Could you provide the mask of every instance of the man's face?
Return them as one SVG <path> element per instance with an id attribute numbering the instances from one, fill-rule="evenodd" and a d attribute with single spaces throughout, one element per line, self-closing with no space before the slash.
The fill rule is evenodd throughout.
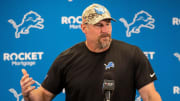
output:
<path id="1" fill-rule="evenodd" d="M 87 41 L 94 43 L 95 43 L 96 47 L 100 49 L 106 48 L 109 47 L 112 39 L 111 40 L 111 35 L 112 29 L 111 20 L 107 19 L 109 20 L 103 20 L 97 23 L 98 24 L 90 25 L 91 24 L 87 25 L 87 30 L 86 35 Z"/>

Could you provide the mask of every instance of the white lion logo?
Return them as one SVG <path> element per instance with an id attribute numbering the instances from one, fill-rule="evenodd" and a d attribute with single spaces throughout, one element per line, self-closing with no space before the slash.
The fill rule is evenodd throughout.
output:
<path id="1" fill-rule="evenodd" d="M 20 34 L 29 34 L 29 30 L 30 28 L 34 28 L 43 29 L 44 27 L 44 25 L 42 24 L 44 21 L 43 17 L 42 19 L 41 16 L 39 14 L 33 11 L 29 11 L 31 12 L 26 13 L 23 18 L 21 23 L 18 25 L 16 23 L 13 19 L 9 19 L 8 22 L 11 23 L 16 30 L 15 35 L 16 38 L 20 38 Z"/>
<path id="2" fill-rule="evenodd" d="M 177 51 L 175 54 L 174 52 L 174 56 L 176 56 L 180 62 L 180 55 Z"/>
<path id="3" fill-rule="evenodd" d="M 153 24 L 155 21 L 154 17 L 153 19 L 152 16 L 150 14 L 142 10 L 143 11 L 141 11 L 136 14 L 135 15 L 132 22 L 129 24 L 127 22 L 124 18 L 120 18 L 119 21 L 121 21 L 121 22 L 125 24 L 123 25 L 127 28 L 126 35 L 127 37 L 131 37 L 131 33 L 138 33 L 136 34 L 140 33 L 140 29 L 143 27 L 151 29 L 154 29 L 155 27 L 155 25 Z"/>
<path id="4" fill-rule="evenodd" d="M 16 101 L 24 101 L 22 94 L 23 93 L 19 93 L 19 95 L 16 90 L 14 88 L 10 88 L 9 91 L 10 92 L 12 93 L 17 100 Z M 35 81 L 35 83 L 39 88 L 41 84 L 39 82 Z M 21 99 L 22 100 L 20 100 L 20 99 Z"/>
<path id="5" fill-rule="evenodd" d="M 19 93 L 18 95 L 17 91 L 13 88 L 11 88 L 10 87 L 9 92 L 13 93 L 14 97 L 18 100 L 17 101 L 20 101 L 19 99 L 20 99 L 21 96 L 22 97 L 22 93 Z M 25 101 L 23 100 L 25 99 L 21 98 L 21 100 L 22 101 Z"/>

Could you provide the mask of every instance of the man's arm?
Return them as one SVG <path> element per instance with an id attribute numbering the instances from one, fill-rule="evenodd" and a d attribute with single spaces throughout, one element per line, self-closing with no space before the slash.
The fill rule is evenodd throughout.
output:
<path id="1" fill-rule="evenodd" d="M 35 86 L 30 86 L 36 82 L 31 78 L 29 78 L 29 75 L 24 68 L 23 70 L 22 68 L 23 76 L 20 82 L 22 91 L 22 94 L 25 100 L 26 101 L 51 101 L 55 96 L 55 95 L 42 87 L 41 86 L 37 89 L 35 89 Z"/>
<path id="2" fill-rule="evenodd" d="M 160 96 L 158 92 L 155 90 L 154 83 L 152 82 L 139 89 L 139 92 L 143 100 L 144 101 L 162 101 Z"/>

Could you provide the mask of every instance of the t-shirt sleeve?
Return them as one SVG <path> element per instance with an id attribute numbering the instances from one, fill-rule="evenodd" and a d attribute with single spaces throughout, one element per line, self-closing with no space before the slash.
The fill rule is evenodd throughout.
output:
<path id="1" fill-rule="evenodd" d="M 60 93 L 63 88 L 63 73 L 62 75 L 63 71 L 61 65 L 59 64 L 60 60 L 60 57 L 57 57 L 55 61 L 53 63 L 47 74 L 45 79 L 41 85 L 41 86 L 52 93 L 56 95 L 56 94 Z"/>
<path id="2" fill-rule="evenodd" d="M 65 79 L 65 75 L 64 70 L 66 66 L 67 62 L 67 58 L 68 59 L 70 55 L 69 54 L 69 50 L 68 50 L 64 52 L 59 55 L 55 60 L 49 70 L 45 79 L 41 85 L 44 88 L 52 93 L 56 95 L 60 93 L 64 87 Z"/>
<path id="3" fill-rule="evenodd" d="M 135 76 L 136 88 L 139 89 L 153 81 L 157 79 L 157 78 L 154 71 L 153 70 L 151 65 L 149 61 L 142 51 L 138 48 L 136 46 L 135 52 L 135 56 L 134 60 L 135 58 L 136 69 Z"/>

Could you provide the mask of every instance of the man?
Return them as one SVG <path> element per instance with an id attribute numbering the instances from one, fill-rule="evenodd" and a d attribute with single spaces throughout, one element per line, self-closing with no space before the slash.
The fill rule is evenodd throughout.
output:
<path id="1" fill-rule="evenodd" d="M 20 82 L 23 96 L 26 101 L 50 101 L 65 88 L 66 92 L 66 101 L 104 101 L 103 85 L 104 79 L 110 78 L 115 81 L 115 88 L 111 97 L 111 101 L 135 101 L 136 90 L 137 88 L 143 100 L 144 101 L 161 101 L 161 97 L 155 89 L 153 81 L 156 80 L 156 77 L 149 62 L 140 49 L 135 46 L 119 41 L 111 39 L 112 26 L 111 25 L 111 20 L 115 21 L 110 15 L 109 11 L 103 6 L 98 4 L 92 4 L 85 9 L 82 15 L 82 22 L 81 27 L 86 37 L 86 41 L 80 43 L 61 53 L 56 59 L 52 65 L 48 73 L 46 78 L 43 82 L 41 86 L 37 89 L 31 86 L 34 82 L 32 78 L 29 78 L 29 74 L 22 68 L 23 76 Z"/>

